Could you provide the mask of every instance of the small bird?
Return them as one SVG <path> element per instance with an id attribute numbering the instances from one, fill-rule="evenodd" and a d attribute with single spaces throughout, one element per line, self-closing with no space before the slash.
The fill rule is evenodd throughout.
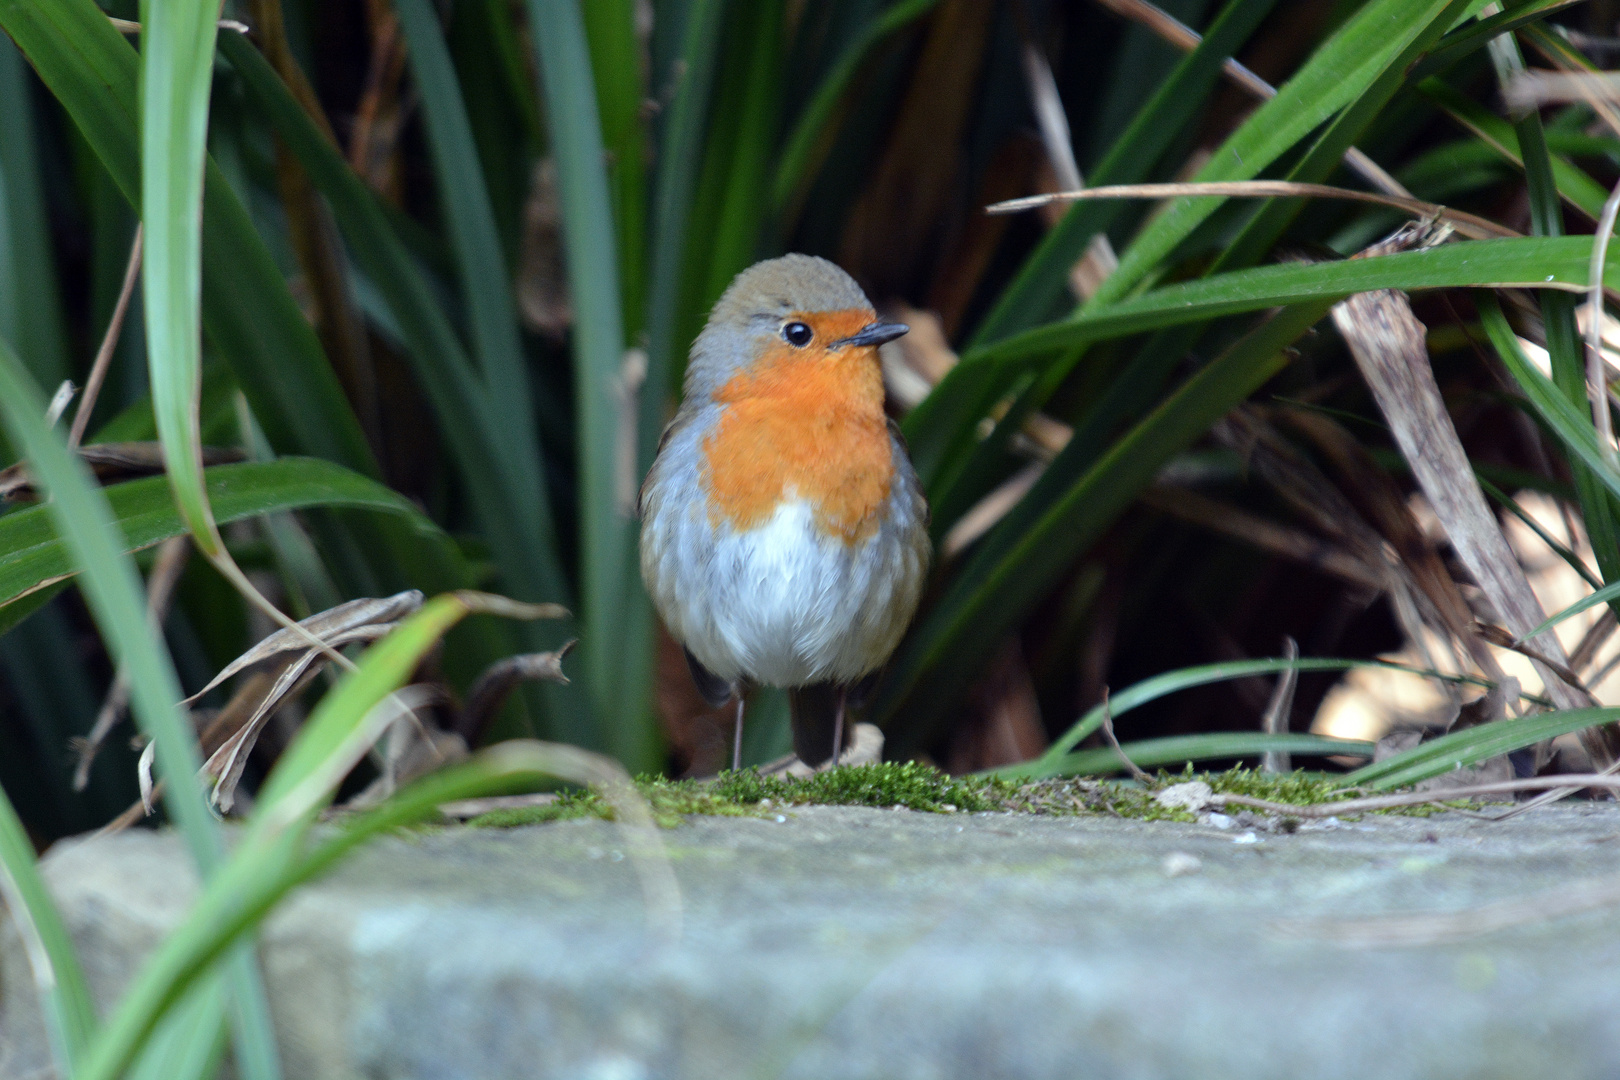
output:
<path id="1" fill-rule="evenodd" d="M 789 689 L 795 754 L 811 768 L 836 759 L 846 745 L 845 708 L 893 652 L 917 608 L 930 556 L 926 501 L 898 430 L 886 416 L 878 346 L 908 332 L 906 325 L 881 321 L 859 285 L 843 270 L 824 259 L 793 253 L 755 264 L 737 276 L 717 303 L 691 350 L 681 407 L 665 432 L 640 494 L 642 578 L 668 630 L 682 646 L 699 693 L 716 709 L 737 694 L 732 767 L 740 767 L 744 682 Z"/>

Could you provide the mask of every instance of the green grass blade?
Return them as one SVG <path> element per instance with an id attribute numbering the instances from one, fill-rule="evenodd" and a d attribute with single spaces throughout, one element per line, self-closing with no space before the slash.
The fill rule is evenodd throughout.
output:
<path id="1" fill-rule="evenodd" d="M 1202 109 L 1221 74 L 1224 61 L 1236 52 L 1275 5 L 1276 0 L 1232 0 L 1214 21 L 1196 50 L 1184 57 L 1086 179 L 1091 186 L 1134 183 L 1146 180 L 1171 144 Z M 1123 208 L 1121 202 L 1078 201 L 1045 236 L 969 338 L 968 349 L 985 346 L 1050 318 L 1068 296 L 1067 276 L 1093 236 L 1113 223 Z"/>
<path id="2" fill-rule="evenodd" d="M 1406 78 L 1417 81 L 1444 70 L 1463 58 L 1484 47 L 1496 37 L 1542 19 L 1551 12 L 1581 0 L 1532 0 L 1453 30 L 1445 36 L 1427 56 L 1412 68 Z"/>
<path id="3" fill-rule="evenodd" d="M 1079 743 L 1101 729 L 1105 711 L 1115 719 L 1136 708 L 1173 693 L 1207 684 L 1289 671 L 1343 671 L 1364 667 L 1407 672 L 1415 676 L 1483 686 L 1487 681 L 1476 677 L 1452 675 L 1386 661 L 1330 658 L 1278 658 L 1222 662 L 1179 669 L 1153 676 L 1110 696 L 1106 706 L 1100 703 L 1086 713 L 1035 760 L 995 770 L 995 774 L 1011 777 L 1037 778 L 1059 774 L 1061 763 Z"/>
<path id="4" fill-rule="evenodd" d="M 1523 168 L 1524 163 L 1514 126 L 1438 79 L 1431 77 L 1418 86 L 1418 92 L 1466 129 L 1472 132 L 1503 159 Z M 1561 156 L 1554 156 L 1550 160 L 1553 177 L 1560 195 L 1570 204 L 1596 220 L 1608 193 L 1586 173 Z"/>
<path id="5" fill-rule="evenodd" d="M 12 439 L 23 448 L 35 476 L 52 497 L 47 507 L 82 572 L 81 588 L 116 664 L 130 674 L 132 707 L 142 729 L 156 744 L 157 760 L 167 780 L 164 803 L 206 878 L 222 861 L 222 844 L 195 777 L 201 763 L 194 737 L 175 704 L 181 697 L 179 682 L 161 641 L 149 634 L 143 592 L 131 560 L 114 545 L 115 527 L 108 505 L 79 461 L 43 422 L 44 400 L 9 347 L 0 346 L 0 414 Z M 246 1017 L 254 1030 L 239 1041 L 239 1066 L 245 1075 L 267 1079 L 280 1073 L 276 1061 L 262 1055 L 266 1046 L 273 1048 L 268 1016 L 256 1009 Z M 263 1001 L 262 989 L 233 980 L 233 995 L 243 1002 Z M 257 970 L 245 972 L 257 983 Z"/>
<path id="6" fill-rule="evenodd" d="M 878 43 L 931 10 L 939 0 L 896 0 L 883 14 L 867 24 L 842 52 L 801 112 L 785 144 L 772 186 L 772 204 L 779 213 L 787 207 L 801 188 L 808 183 L 820 157 L 831 144 L 831 121 L 842 96 L 865 58 Z"/>
<path id="7" fill-rule="evenodd" d="M 199 412 L 201 384 L 201 244 L 203 175 L 218 7 L 209 0 L 142 0 L 141 9 L 142 220 L 145 228 L 143 287 L 153 407 L 170 483 L 182 516 L 198 547 L 211 558 L 224 551 L 209 509 L 204 489 Z"/>
<path id="8" fill-rule="evenodd" d="M 1557 612 L 1524 636 L 1523 641 L 1530 642 L 1540 635 L 1567 619 L 1599 605 L 1614 601 L 1620 597 L 1620 581 L 1606 586 Z"/>
<path id="9" fill-rule="evenodd" d="M 42 189 L 36 127 L 26 64 L 13 42 L 0 39 L 0 100 L 8 104 L 0 113 L 0 247 L 0 337 L 30 344 L 26 360 L 39 383 L 54 387 L 69 374 L 55 257 L 48 233 L 50 221 Z"/>
<path id="10" fill-rule="evenodd" d="M 273 444 L 280 452 L 319 455 L 372 476 L 380 475 L 359 426 L 309 324 L 300 311 L 282 275 L 230 186 L 210 163 L 203 207 L 203 318 L 210 341 L 231 366 Z M 132 207 L 141 204 L 137 96 L 138 57 L 92 0 L 0 0 L 0 26 L 13 38 L 66 111 Z"/>
<path id="11" fill-rule="evenodd" d="M 1133 763 L 1144 768 L 1218 759 L 1256 757 L 1268 752 L 1278 751 L 1301 755 L 1338 755 L 1372 757 L 1374 744 L 1370 742 L 1293 733 L 1269 734 L 1258 732 L 1222 732 L 1205 734 L 1168 737 L 1124 743 L 1120 747 Z M 1050 775 L 1106 775 L 1125 770 L 1119 755 L 1111 747 L 1072 753 L 1060 759 Z"/>
<path id="12" fill-rule="evenodd" d="M 583 6 L 583 17 L 589 44 L 603 145 L 608 158 L 608 179 L 616 230 L 624 334 L 627 341 L 637 340 L 643 328 L 646 312 L 647 279 L 646 126 L 643 111 L 650 95 L 642 74 L 641 40 L 636 25 L 638 0 L 592 0 Z"/>
<path id="13" fill-rule="evenodd" d="M 216 1075 L 225 1049 L 225 981 L 222 975 L 211 973 L 201 978 L 165 1014 L 156 1026 L 139 1056 L 129 1069 L 128 1080 L 199 1080 Z"/>
<path id="14" fill-rule="evenodd" d="M 319 459 L 282 458 L 273 462 L 217 466 L 206 471 L 207 491 L 218 521 L 229 522 L 268 513 L 323 506 L 376 511 L 405 518 L 422 537 L 442 541 L 442 534 L 408 499 L 366 478 Z M 48 505 L 35 505 L 0 517 L 0 612 L 74 573 L 81 564 L 69 542 L 62 540 L 58 521 Z M 107 487 L 103 493 L 117 530 L 107 538 L 125 552 L 140 550 L 187 531 L 176 510 L 164 477 L 151 477 Z"/>
<path id="15" fill-rule="evenodd" d="M 614 753 L 634 770 L 659 766 L 659 738 L 651 713 L 652 617 L 638 580 L 634 525 L 623 503 L 639 477 L 620 476 L 621 414 L 629 405 L 621 389 L 625 347 L 616 237 L 590 56 L 577 0 L 529 0 L 528 8 L 557 170 L 570 294 L 574 309 L 575 419 L 578 435 L 582 565 L 581 656 L 585 683 Z M 645 402 L 662 398 L 663 390 L 651 376 L 643 383 L 641 417 L 663 415 Z M 638 442 L 650 448 L 657 430 L 639 432 Z"/>
<path id="16" fill-rule="evenodd" d="M 96 1015 L 86 979 L 71 938 L 39 872 L 32 843 L 7 794 L 0 789 L 0 897 L 19 934 L 34 981 L 58 1073 L 63 1076 L 71 1076 L 96 1026 Z"/>
<path id="17" fill-rule="evenodd" d="M 974 655 L 1016 625 L 1070 563 L 1101 535 L 1170 458 L 1201 435 L 1215 421 L 1286 365 L 1285 348 L 1327 311 L 1329 304 L 1319 302 L 1287 308 L 1245 336 L 1188 380 L 1093 463 L 1065 451 L 1046 470 L 1062 492 L 1036 521 L 1017 524 L 1004 520 L 970 558 L 940 600 L 902 642 L 873 708 L 900 755 L 922 750 L 947 701 L 962 690 L 975 667 Z M 908 715 L 902 726 L 890 727 L 902 703 Z"/>
<path id="18" fill-rule="evenodd" d="M 532 412 L 532 397 L 520 340 L 510 277 L 496 229 L 495 217 L 459 84 L 436 15 L 428 0 L 396 0 L 395 5 L 407 40 L 414 78 L 420 93 L 444 213 L 460 270 L 461 286 L 496 437 L 506 443 L 502 452 L 514 465 L 535 471 L 528 485 L 547 499 L 539 478 L 540 454 Z M 549 506 L 542 512 L 549 525 L 552 516 Z"/>
<path id="19" fill-rule="evenodd" d="M 1591 245 L 1590 238 L 1562 237 L 1466 241 L 1424 250 L 1377 257 L 1310 264 L 1288 263 L 1237 270 L 1159 288 L 1104 307 L 1089 308 L 1073 317 L 1029 330 L 984 348 L 968 352 L 935 393 L 952 393 L 951 379 L 969 380 L 976 365 L 1053 356 L 1073 348 L 1127 335 L 1319 299 L 1336 301 L 1354 293 L 1387 288 L 1409 291 L 1482 285 L 1556 288 L 1572 291 L 1586 288 Z M 1620 284 L 1620 274 L 1606 269 L 1606 280 Z"/>
<path id="20" fill-rule="evenodd" d="M 679 78 L 662 135 L 655 192 L 651 272 L 647 318 L 648 366 L 642 397 L 638 466 L 649 466 L 666 413 L 664 396 L 674 388 L 673 377 L 678 368 L 674 355 L 690 344 L 676 339 L 680 321 L 679 303 L 694 191 L 702 159 L 703 139 L 719 49 L 723 0 L 693 0 L 687 13 L 682 55 L 677 64 Z M 706 246 L 712 239 L 704 236 L 701 240 Z"/>
<path id="21" fill-rule="evenodd" d="M 1449 28 L 1467 0 L 1372 0 L 1357 11 L 1280 89 L 1278 95 L 1258 108 L 1220 148 L 1194 178 L 1200 181 L 1252 179 L 1336 114 L 1354 104 L 1388 72 L 1403 61 L 1414 45 Z M 1120 265 L 1090 302 L 1095 306 L 1104 306 L 1126 295 L 1226 200 L 1212 197 L 1175 199 L 1120 255 Z"/>
<path id="22" fill-rule="evenodd" d="M 1522 718 L 1506 719 L 1455 731 L 1343 776 L 1344 785 L 1382 790 L 1409 785 L 1565 734 L 1573 733 L 1620 719 L 1620 708 L 1590 708 L 1543 713 Z"/>
<path id="23" fill-rule="evenodd" d="M 1524 354 L 1494 295 L 1486 293 L 1476 293 L 1475 304 L 1481 316 L 1481 322 L 1498 354 L 1532 405 L 1558 438 L 1568 453 L 1581 464 L 1613 495 L 1620 498 L 1620 474 L 1608 460 L 1598 442 L 1588 414 L 1575 406 L 1565 394 L 1534 366 Z"/>
<path id="24" fill-rule="evenodd" d="M 1591 417 L 1587 383 L 1586 345 L 1575 323 L 1576 297 L 1562 293 L 1544 292 L 1538 295 L 1553 381 L 1576 411 Z M 1563 235 L 1563 213 L 1540 113 L 1532 110 L 1515 124 L 1524 165 L 1533 231 L 1540 236 Z M 1585 526 L 1596 562 L 1606 582 L 1620 580 L 1620 524 L 1616 521 L 1615 504 L 1591 470 L 1572 462 L 1572 472 Z M 1596 423 L 1589 419 L 1585 428 L 1597 439 Z M 1612 469 L 1616 464 L 1612 449 L 1604 455 Z M 1614 609 L 1620 615 L 1620 602 Z"/>
<path id="25" fill-rule="evenodd" d="M 526 599 L 566 600 L 571 592 L 560 562 L 536 463 L 513 460 L 498 441 L 497 426 L 486 392 L 428 284 L 374 196 L 309 119 L 260 53 L 238 34 L 227 33 L 220 38 L 220 50 L 241 76 L 248 92 L 331 205 L 356 260 L 387 301 L 416 374 L 430 400 L 468 490 L 472 506 L 510 591 Z M 583 716 L 571 712 L 557 718 L 570 737 L 590 742 L 594 735 Z M 550 701 L 566 703 L 569 699 L 559 694 Z"/>
<path id="26" fill-rule="evenodd" d="M 9 347 L 0 343 L 0 413 L 12 438 L 24 448 L 32 471 L 51 497 L 45 508 L 79 571 L 81 588 L 115 661 L 131 674 L 132 706 L 142 729 L 156 741 L 158 764 L 168 780 L 164 801 L 199 864 L 207 871 L 219 863 L 221 848 L 214 821 L 206 809 L 195 775 L 200 763 L 195 740 L 175 704 L 184 695 L 161 643 L 150 634 L 146 620 L 144 594 L 132 562 L 116 544 L 117 528 L 110 508 L 79 459 L 70 456 L 60 436 L 44 427 L 45 401 Z"/>

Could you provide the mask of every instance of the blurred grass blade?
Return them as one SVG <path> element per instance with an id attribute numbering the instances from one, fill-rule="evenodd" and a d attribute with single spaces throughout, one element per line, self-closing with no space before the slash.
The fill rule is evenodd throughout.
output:
<path id="1" fill-rule="evenodd" d="M 141 67 L 140 71 L 142 200 L 141 216 L 144 227 L 143 295 L 154 412 L 170 484 L 183 519 L 202 553 L 212 559 L 225 554 L 204 491 L 199 410 L 201 383 L 201 245 L 203 176 L 218 6 L 210 0 L 141 0 Z"/>
<path id="2" fill-rule="evenodd" d="M 1172 693 L 1213 683 L 1290 671 L 1345 671 L 1363 667 L 1407 672 L 1417 677 L 1437 678 L 1447 682 L 1486 685 L 1486 680 L 1414 668 L 1388 661 L 1330 658 L 1276 658 L 1233 661 L 1183 668 L 1153 676 L 1109 697 L 1106 709 L 1116 719 L 1123 714 Z M 1101 728 L 1106 706 L 1099 704 L 1084 715 L 1035 760 L 994 770 L 994 774 L 1014 778 L 1037 778 L 1059 774 L 1060 765 L 1076 746 Z"/>
<path id="3" fill-rule="evenodd" d="M 222 975 L 211 973 L 201 978 L 165 1013 L 128 1072 L 128 1080 L 200 1080 L 217 1075 L 225 1046 L 225 984 Z"/>
<path id="4" fill-rule="evenodd" d="M 266 60 L 240 35 L 230 31 L 220 37 L 220 50 L 242 78 L 250 96 L 326 198 L 357 262 L 386 301 L 416 376 L 433 405 L 439 429 L 448 442 L 474 512 L 509 591 L 526 599 L 566 601 L 572 592 L 562 566 L 536 461 L 515 459 L 501 439 L 488 397 L 507 388 L 484 387 L 421 271 L 379 202 L 299 105 Z M 549 684 L 545 696 L 559 735 L 585 743 L 599 743 L 605 736 L 593 725 L 578 696 Z"/>
<path id="5" fill-rule="evenodd" d="M 1281 751 L 1299 755 L 1339 755 L 1372 757 L 1374 746 L 1371 742 L 1292 733 L 1268 734 L 1257 732 L 1220 732 L 1207 734 L 1176 736 L 1122 743 L 1121 749 L 1135 765 L 1143 768 L 1217 759 L 1256 757 L 1269 752 Z M 1069 754 L 1059 759 L 1050 775 L 1107 775 L 1125 769 L 1119 755 L 1110 747 Z"/>
<path id="6" fill-rule="evenodd" d="M 1438 79 L 1430 78 L 1420 84 L 1417 91 L 1506 160 L 1520 167 L 1524 165 L 1518 136 L 1514 126 Z M 1550 168 L 1559 194 L 1571 205 L 1595 220 L 1600 216 L 1607 192 L 1585 172 L 1561 156 L 1550 157 Z"/>
<path id="7" fill-rule="evenodd" d="M 421 534 L 442 539 L 442 534 L 408 499 L 373 481 L 318 459 L 281 458 L 273 462 L 218 466 L 206 470 L 208 493 L 219 521 L 230 522 L 262 514 L 319 506 L 372 510 L 403 517 Z M 63 540 L 51 507 L 39 504 L 0 517 L 0 613 L 32 593 L 77 572 L 80 563 L 69 543 Z M 118 531 L 108 535 L 110 543 L 120 543 L 120 551 L 135 551 L 186 532 L 163 477 L 150 477 L 104 488 L 104 497 Z"/>
<path id="8" fill-rule="evenodd" d="M 646 317 L 647 268 L 646 141 L 645 103 L 652 96 L 644 83 L 640 34 L 637 27 L 639 0 L 591 0 L 583 6 L 583 18 L 589 42 L 602 141 L 608 158 L 608 177 L 616 229 L 624 338 L 628 341 L 638 340 Z"/>
<path id="9" fill-rule="evenodd" d="M 25 358 L 35 379 L 42 385 L 55 386 L 68 376 L 68 362 L 54 252 L 50 240 L 50 219 L 42 188 L 35 112 L 26 62 L 11 41 L 0 38 L 0 100 L 8 104 L 0 113 L 0 336 L 10 341 L 30 343 Z"/>
<path id="10" fill-rule="evenodd" d="M 530 23 L 556 163 L 570 295 L 575 315 L 573 342 L 582 557 L 581 654 L 585 682 L 615 755 L 633 770 L 656 768 L 660 762 L 659 737 L 650 704 L 653 627 L 650 606 L 638 582 L 634 523 L 623 513 L 623 498 L 640 477 L 622 475 L 621 415 L 638 407 L 627 390 L 620 276 L 593 71 L 577 0 L 529 0 Z M 662 387 L 649 377 L 642 385 L 640 417 L 657 416 L 654 429 L 638 432 L 638 466 L 649 456 L 662 422 Z"/>
<path id="11" fill-rule="evenodd" d="M 233 370 L 278 451 L 314 454 L 374 476 L 379 474 L 359 426 L 311 328 L 292 297 L 282 275 L 229 184 L 210 163 L 203 205 L 203 313 L 208 337 Z M 132 206 L 140 205 L 141 162 L 139 153 L 136 54 L 92 0 L 0 0 L 0 26 L 17 42 Z"/>
<path id="12" fill-rule="evenodd" d="M 830 123 L 843 94 L 862 63 L 872 49 L 890 35 L 924 15 L 937 4 L 939 0 L 895 0 L 882 15 L 870 21 L 844 49 L 800 113 L 785 144 L 771 189 L 773 208 L 780 213 L 789 206 L 796 194 L 811 178 L 819 157 L 831 143 Z"/>
<path id="13" fill-rule="evenodd" d="M 38 870 L 34 847 L 7 794 L 0 789 L 0 898 L 19 935 L 33 978 L 58 1075 L 71 1077 L 96 1026 L 96 1016 L 88 985 L 71 938 Z"/>
<path id="14" fill-rule="evenodd" d="M 24 450 L 37 482 L 50 493 L 49 512 L 81 572 L 81 588 L 116 666 L 129 674 L 133 711 L 143 731 L 155 742 L 158 762 L 166 778 L 165 807 L 178 826 L 204 877 L 210 876 L 223 860 L 222 843 L 195 776 L 201 762 L 194 736 L 175 704 L 181 697 L 179 682 L 161 641 L 148 631 L 143 590 L 131 560 L 115 546 L 116 529 L 110 509 L 80 461 L 69 453 L 61 437 L 44 426 L 44 400 L 9 347 L 0 342 L 0 412 L 9 435 Z M 238 1066 L 247 1077 L 268 1078 L 280 1074 L 276 1061 L 262 1052 L 274 1047 L 268 1016 L 259 1008 L 246 1017 L 253 1029 L 238 1040 Z M 257 970 L 237 968 L 231 993 L 241 1003 L 264 1002 L 262 987 L 244 985 L 243 974 L 257 982 Z"/>
<path id="15" fill-rule="evenodd" d="M 582 784 L 624 783 L 627 778 L 611 761 L 573 747 L 514 740 L 482 752 L 468 762 L 433 773 L 307 846 L 305 829 L 275 829 L 245 840 L 225 872 L 208 886 L 184 925 L 170 935 L 140 969 L 94 1047 L 95 1055 L 74 1080 L 114 1080 L 129 1061 L 132 1050 L 163 1013 L 232 942 L 262 919 L 291 889 L 319 875 L 356 847 L 375 837 L 434 816 L 442 803 L 500 792 L 554 778 Z"/>
<path id="16" fill-rule="evenodd" d="M 649 466 L 666 416 L 665 397 L 674 387 L 675 353 L 690 344 L 676 339 L 684 258 L 688 241 L 694 189 L 702 160 L 703 138 L 708 121 L 708 105 L 715 78 L 725 0 L 692 0 L 686 16 L 685 32 L 675 91 L 660 143 L 654 206 L 651 271 L 647 319 L 648 367 L 642 395 L 638 469 Z M 713 238 L 701 237 L 706 246 Z"/>
<path id="17" fill-rule="evenodd" d="M 502 453 L 514 467 L 532 469 L 535 476 L 525 485 L 538 492 L 548 533 L 554 532 L 548 498 L 539 476 L 541 459 L 535 429 L 528 375 L 520 343 L 511 280 L 497 233 L 495 217 L 458 81 L 434 10 L 428 0 L 395 0 L 421 99 L 443 211 L 460 270 L 461 286 L 496 437 L 506 443 Z"/>
<path id="18" fill-rule="evenodd" d="M 1342 779 L 1345 786 L 1360 786 L 1379 791 L 1409 785 L 1546 740 L 1620 720 L 1620 708 L 1587 708 L 1543 713 L 1521 718 L 1499 720 L 1452 732 L 1345 775 Z"/>

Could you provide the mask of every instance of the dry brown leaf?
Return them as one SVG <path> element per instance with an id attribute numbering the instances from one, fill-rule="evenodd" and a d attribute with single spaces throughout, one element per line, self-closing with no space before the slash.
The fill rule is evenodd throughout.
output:
<path id="1" fill-rule="evenodd" d="M 195 701 L 236 674 L 288 652 L 302 652 L 311 648 L 309 635 L 324 641 L 359 627 L 392 623 L 422 607 L 424 596 L 420 590 L 407 590 L 385 598 L 364 598 L 346 602 L 302 620 L 298 624 L 305 632 L 284 628 L 268 636 L 228 665 L 203 688 L 184 701 L 185 705 Z"/>
<path id="2" fill-rule="evenodd" d="M 1355 295 L 1333 307 L 1333 318 L 1414 474 L 1461 559 L 1504 625 L 1521 638 L 1546 618 L 1481 491 L 1442 398 L 1427 356 L 1426 329 L 1416 318 L 1404 293 L 1387 290 Z M 1604 766 L 1614 761 L 1620 744 L 1611 728 L 1589 729 L 1582 741 L 1595 761 Z M 1549 695 L 1560 709 L 1586 706 L 1586 697 L 1543 666 L 1540 671 Z M 1548 657 L 1567 668 L 1567 658 L 1556 640 L 1540 642 Z M 1407 246 L 1422 238 L 1406 232 L 1392 239 L 1392 245 Z M 1384 254 L 1388 244 L 1372 249 Z"/>
<path id="3" fill-rule="evenodd" d="M 99 443 L 81 447 L 78 453 L 100 483 L 107 484 L 165 472 L 161 444 L 157 442 Z M 0 501 L 27 502 L 38 498 L 25 462 L 20 462 L 0 471 Z M 244 461 L 244 454 L 236 448 L 204 447 L 202 453 L 205 467 Z"/>

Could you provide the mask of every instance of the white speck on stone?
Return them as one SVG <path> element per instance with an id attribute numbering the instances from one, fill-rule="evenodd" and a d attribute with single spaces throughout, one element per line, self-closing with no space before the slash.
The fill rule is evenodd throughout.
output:
<path id="1" fill-rule="evenodd" d="M 1232 818 L 1224 814 L 1216 812 L 1210 812 L 1200 817 L 1200 823 L 1209 825 L 1221 830 L 1229 829 L 1233 823 Z"/>
<path id="2" fill-rule="evenodd" d="M 625 1057 L 616 1056 L 600 1058 L 587 1064 L 582 1075 L 587 1080 L 644 1080 L 649 1074 L 644 1064 Z"/>
<path id="3" fill-rule="evenodd" d="M 1255 832 L 1251 830 L 1233 838 L 1233 844 L 1257 844 L 1263 842 Z"/>
<path id="4" fill-rule="evenodd" d="M 959 809 L 953 804 L 942 804 L 941 808 L 944 813 L 955 813 Z"/>
<path id="5" fill-rule="evenodd" d="M 775 816 L 775 821 L 779 823 L 785 823 L 787 820 L 787 816 L 779 814 Z"/>
<path id="6" fill-rule="evenodd" d="M 1190 781 L 1169 786 L 1153 796 L 1157 804 L 1168 809 L 1182 809 L 1196 813 L 1209 806 L 1213 798 L 1213 792 L 1208 783 L 1201 781 Z"/>
<path id="7" fill-rule="evenodd" d="M 1163 860 L 1162 869 L 1165 875 L 1173 878 L 1198 873 L 1202 867 L 1202 861 L 1197 857 L 1186 852 L 1176 851 L 1168 854 Z"/>

